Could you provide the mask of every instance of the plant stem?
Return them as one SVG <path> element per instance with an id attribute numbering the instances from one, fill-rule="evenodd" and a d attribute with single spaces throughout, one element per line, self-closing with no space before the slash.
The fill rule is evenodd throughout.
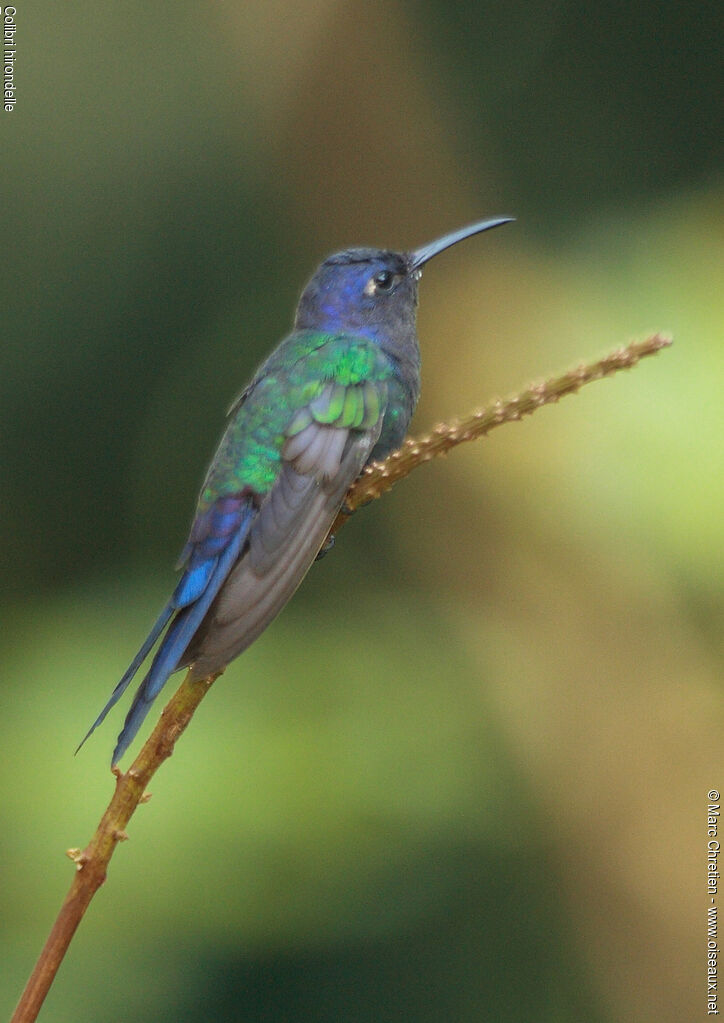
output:
<path id="1" fill-rule="evenodd" d="M 161 718 L 133 764 L 125 774 L 115 767 L 115 792 L 88 846 L 84 850 L 72 849 L 66 852 L 77 866 L 71 887 L 11 1020 L 11 1023 L 28 1023 L 35 1020 L 76 930 L 93 896 L 106 879 L 106 868 L 118 843 L 128 838 L 125 829 L 139 803 L 147 801 L 151 796 L 146 791 L 146 786 L 164 760 L 172 755 L 175 743 L 187 726 L 195 710 L 214 681 L 215 677 L 192 683 L 184 680 L 163 711 Z"/>

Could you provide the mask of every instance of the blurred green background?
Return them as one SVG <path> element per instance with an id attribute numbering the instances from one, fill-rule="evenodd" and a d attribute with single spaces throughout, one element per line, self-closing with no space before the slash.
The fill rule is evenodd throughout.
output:
<path id="1" fill-rule="evenodd" d="M 425 375 L 417 431 L 660 328 L 676 336 L 672 350 L 423 470 L 353 520 L 277 622 L 220 680 L 155 783 L 76 938 L 40 1018 L 50 1021 L 528 1021 L 677 1021 L 705 1016 L 706 792 L 723 786 L 722 719 L 724 496 L 721 79 L 714 4 L 588 3 L 305 2 L 251 2 L 240 4 L 17 5 L 16 110 L 1 114 L 0 413 L 2 608 L 0 1010 L 9 1015 L 72 877 L 63 849 L 86 844 L 112 791 L 108 760 L 124 711 L 120 708 L 75 760 L 71 754 L 166 599 L 204 469 L 223 424 L 223 412 L 263 356 L 289 328 L 298 291 L 324 254 L 352 243 L 412 247 L 475 218 L 512 212 L 518 224 L 460 245 L 425 271 L 419 321 Z"/>

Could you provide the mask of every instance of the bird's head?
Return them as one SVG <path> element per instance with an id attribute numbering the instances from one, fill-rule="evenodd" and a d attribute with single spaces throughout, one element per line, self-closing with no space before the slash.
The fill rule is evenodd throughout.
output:
<path id="1" fill-rule="evenodd" d="M 363 334 L 377 340 L 393 338 L 414 329 L 418 284 L 424 264 L 441 252 L 467 237 L 508 222 L 512 218 L 498 218 L 469 225 L 408 253 L 369 248 L 348 249 L 331 256 L 322 263 L 302 293 L 298 306 L 295 328 L 331 331 L 350 331 Z"/>

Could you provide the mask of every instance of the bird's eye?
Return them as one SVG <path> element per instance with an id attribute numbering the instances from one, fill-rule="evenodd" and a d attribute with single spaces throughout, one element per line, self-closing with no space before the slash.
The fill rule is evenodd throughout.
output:
<path id="1" fill-rule="evenodd" d="M 390 291 L 392 288 L 395 280 L 395 276 L 390 270 L 382 270 L 375 274 L 373 280 L 378 291 Z"/>
<path id="2" fill-rule="evenodd" d="M 376 272 L 367 282 L 363 289 L 366 296 L 373 298 L 382 294 L 389 294 L 393 291 L 401 276 L 388 269 L 384 269 Z"/>

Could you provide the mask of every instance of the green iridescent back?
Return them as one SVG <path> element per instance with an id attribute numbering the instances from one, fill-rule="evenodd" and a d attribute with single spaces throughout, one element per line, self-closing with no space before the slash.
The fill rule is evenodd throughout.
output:
<path id="1" fill-rule="evenodd" d="M 391 359 L 371 340 L 359 335 L 300 331 L 287 337 L 259 369 L 253 381 L 232 407 L 230 421 L 209 470 L 199 499 L 198 514 L 203 514 L 217 498 L 250 489 L 261 496 L 269 491 L 280 473 L 284 441 L 312 421 L 362 429 L 372 429 L 388 409 L 388 388 L 396 383 Z"/>

